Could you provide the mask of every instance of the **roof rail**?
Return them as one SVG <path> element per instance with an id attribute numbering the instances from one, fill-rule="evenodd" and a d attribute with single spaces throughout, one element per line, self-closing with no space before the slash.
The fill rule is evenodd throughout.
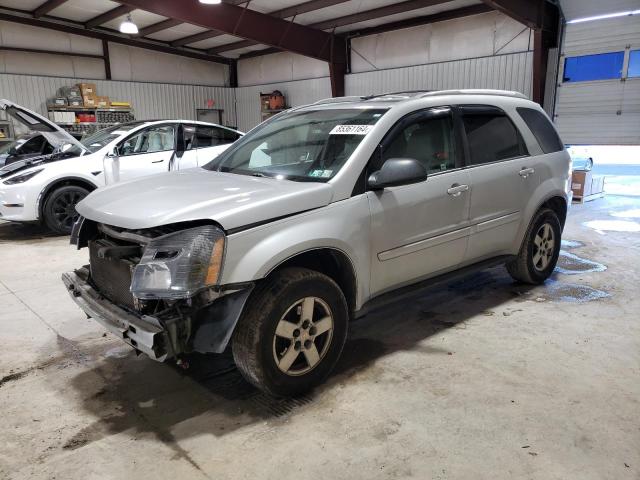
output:
<path id="1" fill-rule="evenodd" d="M 323 99 L 315 102 L 310 105 L 330 104 L 339 103 L 344 103 L 358 101 L 362 100 L 362 96 L 346 96 L 342 97 L 332 97 Z"/>
<path id="2" fill-rule="evenodd" d="M 426 92 L 419 97 L 422 98 L 431 96 L 452 95 L 483 95 L 498 96 L 528 99 L 528 97 L 521 93 L 516 91 L 499 90 L 489 89 L 457 89 L 455 90 L 442 90 Z"/>

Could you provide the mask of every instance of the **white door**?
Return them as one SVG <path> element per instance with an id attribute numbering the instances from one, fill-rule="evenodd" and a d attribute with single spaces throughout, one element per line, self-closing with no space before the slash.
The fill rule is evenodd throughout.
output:
<path id="1" fill-rule="evenodd" d="M 419 112 L 403 119 L 391 132 L 392 139 L 383 142 L 383 152 L 380 165 L 389 158 L 411 158 L 421 161 L 428 170 L 428 179 L 423 182 L 368 192 L 371 212 L 372 243 L 371 278 L 372 293 L 379 293 L 432 276 L 453 268 L 461 262 L 464 256 L 470 232 L 469 223 L 470 181 L 468 172 L 461 168 L 462 154 L 454 132 L 453 114 L 448 107 Z M 379 166 L 372 166 L 371 171 L 376 170 Z"/>
<path id="2" fill-rule="evenodd" d="M 116 156 L 112 158 L 108 157 L 104 161 L 110 163 L 105 165 L 105 171 L 112 173 L 108 177 L 108 183 L 116 182 L 167 171 L 169 170 L 175 151 L 176 126 L 172 124 L 164 124 L 145 128 L 122 141 L 116 148 Z"/>

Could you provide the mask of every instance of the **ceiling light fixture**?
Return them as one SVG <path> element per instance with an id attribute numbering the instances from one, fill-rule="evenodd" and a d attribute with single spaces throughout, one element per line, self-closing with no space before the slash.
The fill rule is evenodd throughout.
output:
<path id="1" fill-rule="evenodd" d="M 137 25 L 132 21 L 131 16 L 132 15 L 128 15 L 126 20 L 121 23 L 119 29 L 119 30 L 122 33 L 134 35 L 132 34 L 138 34 L 139 32 Z"/>
<path id="2" fill-rule="evenodd" d="M 632 11 L 627 11 L 608 14 L 593 16 L 591 17 L 579 18 L 568 21 L 567 23 L 570 24 L 580 23 L 593 21 L 620 17 L 627 16 L 632 16 L 640 14 L 640 10 L 636 10 Z"/>
<path id="3" fill-rule="evenodd" d="M 220 4 L 221 2 L 221 0 L 199 0 L 200 2 L 200 3 L 209 5 Z"/>

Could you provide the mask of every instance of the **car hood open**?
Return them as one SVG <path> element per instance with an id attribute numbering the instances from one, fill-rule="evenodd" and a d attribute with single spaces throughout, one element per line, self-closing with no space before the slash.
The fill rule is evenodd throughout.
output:
<path id="1" fill-rule="evenodd" d="M 216 221 L 226 230 L 230 230 L 250 226 L 285 216 L 325 206 L 331 202 L 333 195 L 333 188 L 328 183 L 298 182 L 217 172 L 197 168 L 160 174 L 120 183 L 93 192 L 76 206 L 78 213 L 91 220 L 127 229 L 141 229 L 188 221 L 208 219 Z"/>
<path id="2" fill-rule="evenodd" d="M 60 148 L 67 143 L 76 146 L 85 151 L 88 150 L 84 146 L 69 133 L 55 123 L 35 112 L 5 99 L 0 99 L 0 110 L 3 110 L 15 120 L 23 125 L 31 131 L 36 131 L 41 133 L 54 148 Z"/>

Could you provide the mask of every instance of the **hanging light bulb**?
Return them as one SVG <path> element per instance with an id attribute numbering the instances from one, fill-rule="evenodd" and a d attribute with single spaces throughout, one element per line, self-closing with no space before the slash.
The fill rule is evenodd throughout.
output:
<path id="1" fill-rule="evenodd" d="M 137 25 L 132 21 L 131 16 L 132 15 L 128 15 L 126 20 L 121 23 L 119 29 L 120 33 L 131 34 L 138 34 L 139 32 Z"/>
<path id="2" fill-rule="evenodd" d="M 200 3 L 209 5 L 220 4 L 221 2 L 221 0 L 199 0 L 200 2 Z"/>

